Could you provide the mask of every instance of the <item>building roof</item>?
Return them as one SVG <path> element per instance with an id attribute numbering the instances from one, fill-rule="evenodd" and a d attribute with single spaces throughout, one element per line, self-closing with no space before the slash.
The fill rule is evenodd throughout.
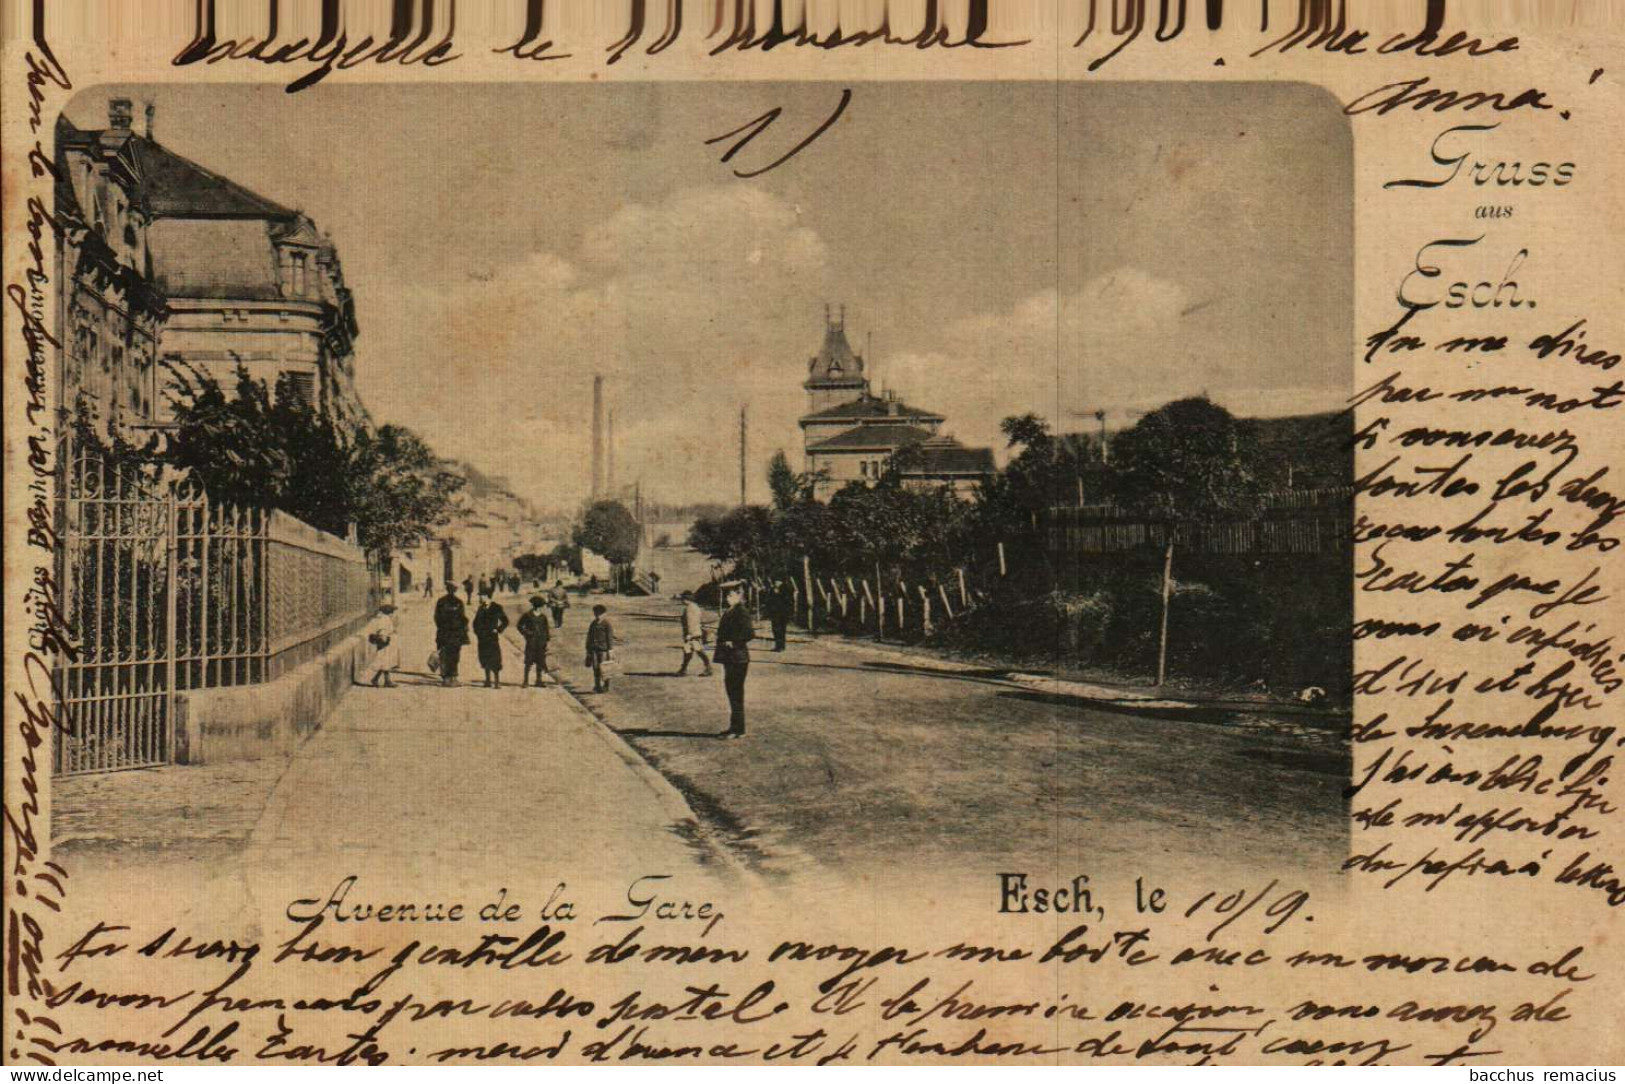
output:
<path id="1" fill-rule="evenodd" d="M 856 427 L 819 442 L 809 445 L 806 450 L 811 453 L 850 451 L 891 451 L 928 440 L 932 434 L 928 431 L 911 425 L 897 424 L 893 425 L 873 425 Z"/>
<path id="2" fill-rule="evenodd" d="M 901 420 L 918 419 L 939 422 L 946 420 L 943 415 L 909 406 L 900 400 L 865 395 L 857 399 L 832 406 L 805 416 L 800 420 L 803 427 L 810 422 L 819 422 L 853 420 L 859 421 L 892 416 Z"/>
<path id="3" fill-rule="evenodd" d="M 154 223 L 147 232 L 155 282 L 166 296 L 173 298 L 275 300 L 282 296 L 275 250 L 263 223 L 250 220 L 193 220 L 171 219 Z"/>
<path id="4" fill-rule="evenodd" d="M 145 182 L 149 207 L 155 216 L 255 218 L 260 219 L 289 219 L 297 217 L 298 213 L 225 178 L 145 137 L 130 133 L 128 145 Z"/>
<path id="5" fill-rule="evenodd" d="M 867 386 L 863 358 L 853 351 L 844 333 L 844 311 L 840 320 L 830 320 L 827 313 L 824 340 L 819 352 L 809 362 L 809 376 L 804 386 L 808 388 L 831 387 Z"/>
<path id="6" fill-rule="evenodd" d="M 901 466 L 900 472 L 904 477 L 979 476 L 994 474 L 996 470 L 993 450 L 987 447 L 966 447 L 955 442 L 939 443 L 931 440 L 914 449 Z"/>

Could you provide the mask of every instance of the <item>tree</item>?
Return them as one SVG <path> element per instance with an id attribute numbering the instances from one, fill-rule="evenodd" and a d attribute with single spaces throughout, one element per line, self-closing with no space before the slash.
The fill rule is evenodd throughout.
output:
<path id="1" fill-rule="evenodd" d="M 174 368 L 170 395 L 176 427 L 164 458 L 187 471 L 214 500 L 245 507 L 277 508 L 331 534 L 345 535 L 353 523 L 362 546 L 379 561 L 392 552 L 414 547 L 449 519 L 452 499 L 464 480 L 449 470 L 420 437 L 403 427 L 387 425 L 347 440 L 299 396 L 285 374 L 274 390 L 238 365 L 231 396 L 213 376 L 187 367 Z"/>
<path id="2" fill-rule="evenodd" d="M 769 464 L 767 478 L 775 511 L 782 513 L 798 505 L 813 501 L 818 484 L 828 472 L 797 472 L 792 469 L 784 452 L 780 450 L 775 452 Z"/>
<path id="3" fill-rule="evenodd" d="M 402 426 L 384 425 L 375 432 L 358 433 L 351 454 L 352 487 L 350 513 L 357 525 L 361 544 L 370 552 L 380 556 L 419 545 L 433 529 L 449 522 L 453 499 L 465 479 L 446 468 L 421 438 Z"/>
<path id="4" fill-rule="evenodd" d="M 580 574 L 583 568 L 581 560 L 581 546 L 560 542 L 550 551 L 548 558 L 556 566 L 569 569 L 576 574 Z"/>
<path id="5" fill-rule="evenodd" d="M 629 564 L 636 558 L 641 533 L 639 525 L 627 508 L 619 501 L 604 500 L 592 503 L 572 532 L 572 540 L 576 545 L 593 551 L 615 563 Z"/>
<path id="6" fill-rule="evenodd" d="M 758 569 L 776 566 L 779 552 L 775 537 L 776 517 L 771 509 L 758 505 L 735 507 L 717 517 L 701 517 L 690 528 L 689 543 L 695 549 L 715 561 L 731 564 L 736 567 L 755 565 Z"/>
<path id="7" fill-rule="evenodd" d="M 322 530 L 343 536 L 352 520 L 349 489 L 351 482 L 350 452 L 333 427 L 304 403 L 285 374 L 273 392 L 264 381 L 254 379 L 240 363 L 236 370 L 232 396 L 211 375 L 187 368 L 174 368 L 171 398 L 176 426 L 165 458 L 187 471 L 215 501 L 248 507 L 279 508 Z"/>
<path id="8" fill-rule="evenodd" d="M 1126 506 L 1194 514 L 1244 507 L 1262 487 L 1257 470 L 1261 458 L 1254 428 L 1202 396 L 1173 401 L 1144 416 L 1135 426 L 1119 435 L 1113 445 L 1113 484 L 1118 502 Z"/>

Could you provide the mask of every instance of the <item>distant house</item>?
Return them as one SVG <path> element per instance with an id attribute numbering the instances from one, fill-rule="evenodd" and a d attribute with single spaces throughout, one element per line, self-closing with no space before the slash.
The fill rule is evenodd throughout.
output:
<path id="1" fill-rule="evenodd" d="M 975 495 L 981 482 L 997 471 L 992 449 L 985 447 L 967 447 L 945 435 L 937 435 L 920 442 L 897 456 L 897 466 L 904 486 L 915 488 L 949 487 L 955 496 L 964 499 Z"/>
<path id="2" fill-rule="evenodd" d="M 992 449 L 966 447 L 939 431 L 946 420 L 941 414 L 908 405 L 889 390 L 879 396 L 873 395 L 864 358 L 853 350 L 845 334 L 844 313 L 833 319 L 827 310 L 824 338 L 820 351 L 808 360 L 808 374 L 803 386 L 808 395 L 808 413 L 799 420 L 804 436 L 804 469 L 822 474 L 816 493 L 822 499 L 852 481 L 874 484 L 885 474 L 900 451 L 914 449 L 913 453 L 897 460 L 905 484 L 919 486 L 949 485 L 958 497 L 972 494 L 980 480 L 995 472 Z"/>

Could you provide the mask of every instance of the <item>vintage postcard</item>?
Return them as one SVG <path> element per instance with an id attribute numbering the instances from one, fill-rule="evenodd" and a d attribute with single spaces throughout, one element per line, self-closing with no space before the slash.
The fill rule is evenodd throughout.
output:
<path id="1" fill-rule="evenodd" d="M 1624 303 L 1624 14 L 1616 5 L 748 0 L 12 3 L 4 7 L 5 791 L 5 1060 L 8 1065 L 787 1064 L 1608 1066 L 1623 1061 L 1619 772 L 1625 655 Z"/>

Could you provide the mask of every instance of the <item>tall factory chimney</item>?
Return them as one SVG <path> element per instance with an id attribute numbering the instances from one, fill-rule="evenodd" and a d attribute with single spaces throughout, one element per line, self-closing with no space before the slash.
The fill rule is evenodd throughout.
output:
<path id="1" fill-rule="evenodd" d="M 615 424 L 615 413 L 612 407 L 607 412 L 606 438 L 606 498 L 615 499 L 617 495 L 616 465 Z"/>
<path id="2" fill-rule="evenodd" d="M 595 501 L 603 497 L 605 489 L 605 426 L 602 375 L 595 375 L 593 385 L 592 438 L 592 469 L 591 496 Z"/>

